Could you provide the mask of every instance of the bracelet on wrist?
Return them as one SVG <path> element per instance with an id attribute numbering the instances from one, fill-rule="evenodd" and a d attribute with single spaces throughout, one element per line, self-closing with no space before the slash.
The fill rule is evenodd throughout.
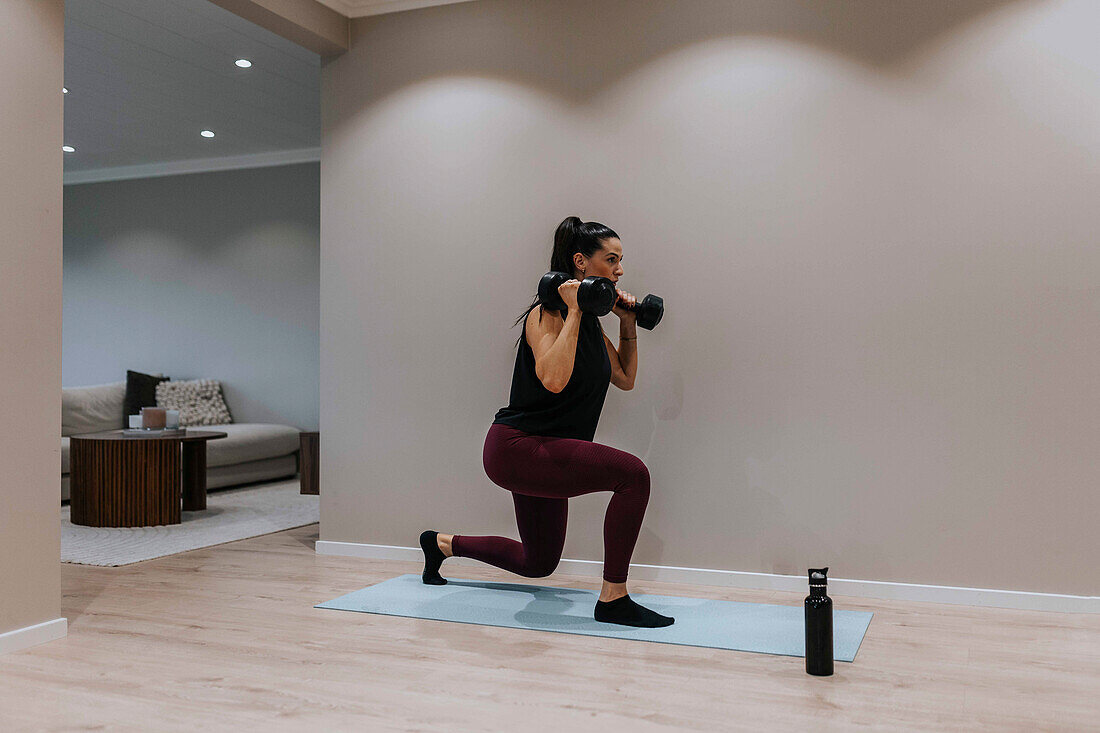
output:
<path id="1" fill-rule="evenodd" d="M 620 336 L 620 341 L 625 340 L 637 340 L 637 337 L 624 337 Z"/>

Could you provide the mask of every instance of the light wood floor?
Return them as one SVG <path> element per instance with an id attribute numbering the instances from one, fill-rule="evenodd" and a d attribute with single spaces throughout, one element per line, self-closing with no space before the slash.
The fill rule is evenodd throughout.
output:
<path id="1" fill-rule="evenodd" d="M 316 525 L 311 526 L 118 568 L 62 564 L 62 613 L 70 620 L 67 638 L 0 657 L 0 730 L 162 730 L 445 731 L 854 730 L 1100 730 L 1100 616 L 835 598 L 836 607 L 876 612 L 855 663 L 836 663 L 834 677 L 806 676 L 802 658 L 316 609 L 312 605 L 399 574 L 420 571 L 419 564 L 315 555 Z M 631 592 L 801 604 L 803 594 L 631 581 Z M 528 580 L 487 566 L 452 568 L 450 575 L 598 589 L 597 579 L 558 575 Z"/>

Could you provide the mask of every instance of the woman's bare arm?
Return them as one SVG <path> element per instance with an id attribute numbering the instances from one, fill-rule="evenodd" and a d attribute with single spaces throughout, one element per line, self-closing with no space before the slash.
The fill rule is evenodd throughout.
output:
<path id="1" fill-rule="evenodd" d="M 579 309 L 571 309 L 563 322 L 559 314 L 546 310 L 539 319 L 540 305 L 529 313 L 526 325 L 528 342 L 531 346 L 536 362 L 536 375 L 549 392 L 560 393 L 567 385 L 573 372 L 580 325 L 582 315 Z"/>

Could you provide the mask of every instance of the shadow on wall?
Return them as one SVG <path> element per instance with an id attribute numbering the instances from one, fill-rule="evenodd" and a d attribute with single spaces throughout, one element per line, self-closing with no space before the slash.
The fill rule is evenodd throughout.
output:
<path id="1" fill-rule="evenodd" d="M 444 6 L 353 20 L 351 56 L 369 49 L 372 56 L 393 60 L 383 69 L 366 73 L 365 98 L 345 103 L 357 105 L 379 99 L 403 87 L 435 77 L 462 74 L 496 77 L 540 87 L 574 103 L 583 103 L 604 88 L 661 56 L 709 39 L 739 37 L 770 37 L 811 45 L 881 70 L 904 63 L 907 58 L 946 33 L 981 16 L 1027 0 L 851 0 L 842 3 L 811 0 L 694 0 L 689 6 L 674 0 L 651 0 L 641 3 L 624 0 L 571 0 L 553 3 L 485 2 Z M 397 30 L 405 23 L 415 24 L 418 43 L 408 44 L 410 34 Z"/>
<path id="2" fill-rule="evenodd" d="M 813 513 L 788 498 L 792 492 L 780 488 L 790 480 L 783 476 L 784 452 L 778 451 L 766 462 L 751 456 L 739 467 L 732 453 L 708 457 L 699 454 L 698 461 L 717 460 L 724 463 L 708 473 L 728 476 L 738 484 L 734 515 L 716 527 L 709 523 L 700 530 L 719 537 L 724 533 L 749 533 L 750 556 L 757 571 L 796 576 L 804 575 L 807 563 L 798 546 L 771 546 L 763 538 L 776 522 L 781 522 L 785 530 L 815 548 L 819 558 L 858 556 L 875 558 L 876 577 L 893 577 L 894 569 L 882 547 L 862 540 L 859 533 L 823 532 Z M 655 446 L 665 442 L 673 426 L 664 424 L 677 420 L 683 408 L 685 387 L 683 375 L 677 371 L 665 370 L 658 373 L 650 389 L 653 395 L 652 420 L 647 446 L 638 456 L 648 465 Z M 665 556 L 667 541 L 649 526 L 643 524 L 637 542 L 635 556 L 645 555 L 648 564 L 665 565 L 668 561 Z M 653 503 L 675 501 L 668 491 L 677 485 L 674 478 L 663 475 L 655 465 L 655 481 L 661 494 Z"/>

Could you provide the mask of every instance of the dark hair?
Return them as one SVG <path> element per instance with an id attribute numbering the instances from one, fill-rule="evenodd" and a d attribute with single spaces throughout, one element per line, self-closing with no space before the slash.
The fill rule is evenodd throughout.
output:
<path id="1" fill-rule="evenodd" d="M 591 257 L 603 247 L 603 240 L 611 238 L 620 238 L 613 230 L 597 222 L 583 222 L 576 216 L 565 218 L 557 228 L 554 237 L 554 247 L 550 262 L 550 271 L 566 272 L 572 278 L 575 266 L 573 260 L 574 254 L 579 252 L 586 257 Z M 525 321 L 532 310 L 542 304 L 537 293 L 533 302 L 517 320 L 513 326 Z M 522 330 L 516 342 L 517 348 L 524 335 Z M 539 319 L 541 324 L 542 311 L 540 310 Z"/>

